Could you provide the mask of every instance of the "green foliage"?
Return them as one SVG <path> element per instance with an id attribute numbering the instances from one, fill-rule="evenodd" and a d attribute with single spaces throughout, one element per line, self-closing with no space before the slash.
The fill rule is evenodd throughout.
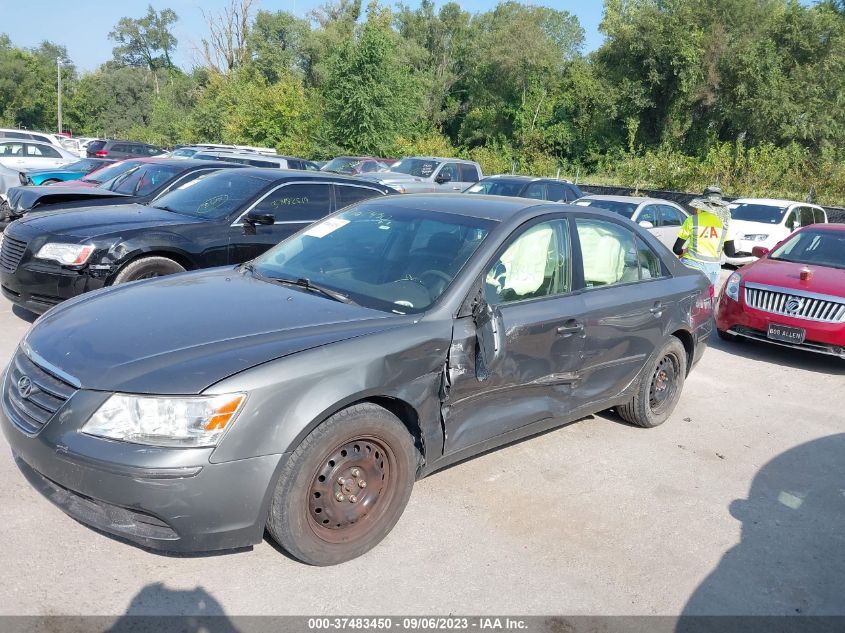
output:
<path id="1" fill-rule="evenodd" d="M 565 11 L 507 0 L 484 12 L 469 13 L 456 1 L 415 0 L 392 10 L 374 0 L 363 11 L 362 0 L 331 0 L 302 19 L 283 11 L 261 11 L 238 22 L 238 63 L 218 69 L 211 60 L 187 74 L 172 67 L 174 12 L 149 8 L 143 18 L 122 18 L 113 31 L 115 59 L 80 77 L 70 64 L 62 67 L 66 125 L 77 133 L 130 137 L 161 144 L 204 141 L 266 145 L 309 158 L 327 158 L 340 153 L 367 153 L 391 156 L 418 154 L 471 157 L 479 161 L 486 173 L 512 172 L 585 178 L 634 186 L 697 190 L 717 179 L 729 193 L 805 197 L 812 188 L 821 201 L 840 205 L 845 197 L 845 12 L 842 0 L 605 0 L 602 46 L 586 57 L 581 54 L 585 34 L 577 19 Z M 56 58 L 65 51 L 49 41 L 34 49 L 14 48 L 8 37 L 0 36 L 0 124 L 52 129 L 56 116 Z"/>

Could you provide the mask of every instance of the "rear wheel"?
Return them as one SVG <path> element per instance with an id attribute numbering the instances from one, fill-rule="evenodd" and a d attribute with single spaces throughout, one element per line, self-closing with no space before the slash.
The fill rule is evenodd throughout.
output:
<path id="1" fill-rule="evenodd" d="M 619 415 L 629 423 L 646 428 L 656 427 L 666 421 L 679 401 L 685 380 L 687 363 L 687 355 L 683 344 L 676 337 L 671 337 L 663 346 L 642 376 L 636 392 L 630 402 L 617 408 Z"/>
<path id="2" fill-rule="evenodd" d="M 418 454 L 411 435 L 396 417 L 381 407 L 366 403 L 349 407 L 329 418 L 308 435 L 293 453 L 280 476 L 272 497 L 267 527 L 273 538 L 291 555 L 308 564 L 323 566 L 341 563 L 362 555 L 381 541 L 392 529 L 404 511 L 415 479 Z"/>
<path id="3" fill-rule="evenodd" d="M 186 269 L 176 262 L 166 257 L 152 256 L 150 257 L 143 257 L 131 262 L 122 269 L 115 278 L 114 285 L 118 284 L 182 272 Z"/>

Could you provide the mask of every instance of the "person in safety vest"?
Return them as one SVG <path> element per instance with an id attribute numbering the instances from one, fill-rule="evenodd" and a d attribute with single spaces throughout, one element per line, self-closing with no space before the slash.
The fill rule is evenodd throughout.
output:
<path id="1" fill-rule="evenodd" d="M 711 186 L 704 190 L 703 197 L 693 199 L 690 204 L 694 211 L 693 215 L 687 218 L 681 228 L 674 246 L 673 251 L 686 266 L 699 270 L 705 274 L 713 286 L 719 281 L 723 253 L 730 257 L 736 256 L 733 238 L 730 229 L 730 212 L 727 204 L 722 198 L 722 190 L 716 186 Z"/>

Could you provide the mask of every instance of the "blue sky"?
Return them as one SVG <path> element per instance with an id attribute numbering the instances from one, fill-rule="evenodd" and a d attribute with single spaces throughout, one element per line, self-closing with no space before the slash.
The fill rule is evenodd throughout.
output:
<path id="1" fill-rule="evenodd" d="M 36 0 L 37 11 L 25 9 L 26 5 L 19 5 L 16 10 L 3 12 L 0 33 L 7 33 L 14 45 L 27 47 L 36 46 L 45 39 L 66 46 L 70 58 L 82 70 L 92 70 L 111 57 L 113 43 L 107 35 L 122 16 L 141 17 L 150 3 L 157 9 L 172 8 L 180 18 L 175 28 L 175 33 L 179 41 L 175 62 L 184 68 L 190 68 L 198 59 L 197 47 L 207 31 L 200 6 L 207 12 L 214 12 L 227 4 L 226 0 L 125 0 L 118 2 L 111 0 L 78 0 L 72 3 L 65 0 Z M 592 50 L 601 44 L 602 37 L 598 30 L 603 10 L 603 2 L 595 0 L 535 0 L 526 3 L 570 11 L 578 17 L 586 33 L 586 51 Z M 285 10 L 304 17 L 309 10 L 324 3 L 324 0 L 256 0 L 257 8 L 273 11 Z M 488 10 L 497 4 L 496 0 L 459 0 L 464 9 L 473 12 Z M 419 0 L 405 0 L 405 4 L 416 7 Z"/>

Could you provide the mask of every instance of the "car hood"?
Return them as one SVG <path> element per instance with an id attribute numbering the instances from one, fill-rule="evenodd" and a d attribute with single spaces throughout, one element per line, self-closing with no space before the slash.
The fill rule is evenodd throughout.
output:
<path id="1" fill-rule="evenodd" d="M 58 175 L 72 173 L 80 173 L 85 174 L 85 171 L 77 169 L 70 169 L 59 167 L 47 169 L 48 168 L 24 170 L 24 174 L 31 176 L 51 175 L 55 174 Z"/>
<path id="2" fill-rule="evenodd" d="M 757 222 L 738 220 L 731 220 L 730 225 L 730 229 L 735 239 L 743 239 L 738 236 L 748 234 L 766 234 L 770 236 L 778 236 L 778 239 L 783 236 L 784 228 L 780 225 L 761 222 Z"/>
<path id="3" fill-rule="evenodd" d="M 46 187 L 36 186 L 22 186 L 10 188 L 8 192 L 9 203 L 14 212 L 21 213 L 39 206 L 89 199 L 109 197 L 115 198 L 128 197 L 124 194 L 94 187 L 79 187 L 62 185 Z"/>
<path id="4" fill-rule="evenodd" d="M 24 342 L 36 356 L 78 380 L 85 389 L 152 394 L 195 394 L 238 372 L 300 351 L 401 326 L 408 318 L 339 302 L 305 291 L 255 279 L 250 273 L 227 267 L 171 276 L 115 287 L 81 296 L 49 311 L 36 322 Z"/>
<path id="5" fill-rule="evenodd" d="M 763 258 L 741 269 L 743 281 L 747 283 L 754 283 L 777 287 L 840 297 L 845 297 L 845 270 L 836 268 L 813 265 L 807 265 L 812 271 L 812 278 L 807 281 L 801 281 L 800 272 L 806 265 L 802 264 Z"/>
<path id="6" fill-rule="evenodd" d="M 57 210 L 28 214 L 14 224 L 15 235 L 20 239 L 28 241 L 34 236 L 46 234 L 60 234 L 82 240 L 115 233 L 125 236 L 130 231 L 196 223 L 205 221 L 141 204 L 126 204 L 101 207 L 86 207 L 69 210 Z"/>

